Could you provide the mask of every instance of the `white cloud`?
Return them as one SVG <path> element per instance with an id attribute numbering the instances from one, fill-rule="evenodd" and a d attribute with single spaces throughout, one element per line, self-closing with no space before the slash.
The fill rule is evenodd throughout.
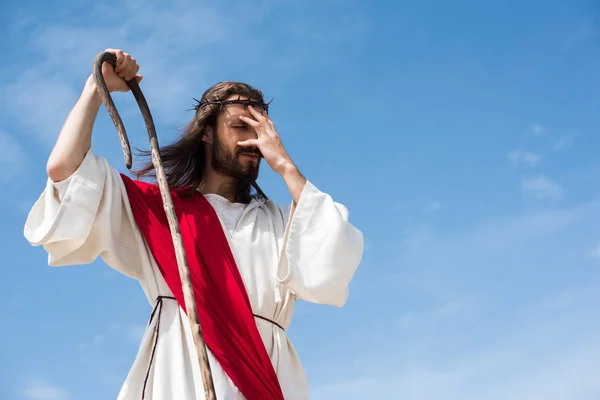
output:
<path id="1" fill-rule="evenodd" d="M 594 223 L 600 216 L 600 203 L 590 202 L 576 207 L 551 209 L 489 219 L 474 226 L 458 227 L 445 234 L 440 234 L 428 226 L 418 226 L 414 231 L 415 238 L 407 237 L 408 243 L 403 240 L 398 262 L 401 266 L 393 276 L 387 276 L 386 283 L 394 286 L 394 290 L 410 295 L 412 302 L 418 297 L 425 297 L 429 308 L 432 301 L 441 304 L 472 297 L 454 289 L 453 283 L 462 288 L 474 286 L 475 293 L 500 283 L 499 278 L 507 279 L 509 273 L 520 276 L 520 271 L 530 270 L 545 271 L 549 262 L 560 264 L 555 267 L 564 267 L 561 263 L 566 262 L 570 271 L 575 260 L 588 250 L 585 238 L 597 233 L 597 227 Z M 492 271 L 496 269 L 505 273 L 492 279 L 484 271 Z M 580 264 L 586 260 L 579 259 Z"/>
<path id="2" fill-rule="evenodd" d="M 387 277 L 380 296 L 394 306 L 395 324 L 382 322 L 374 334 L 378 336 L 376 341 L 360 337 L 368 351 L 359 352 L 355 360 L 343 362 L 343 369 L 322 379 L 315 373 L 314 399 L 339 398 L 402 398 L 423 400 L 530 399 L 566 400 L 600 398 L 600 349 L 597 338 L 600 333 L 596 304 L 600 301 L 600 276 L 578 273 L 586 266 L 594 263 L 582 256 L 587 244 L 584 238 L 597 231 L 596 222 L 600 216 L 600 203 L 592 202 L 575 207 L 550 210 L 488 220 L 483 223 L 442 234 L 432 231 L 415 247 L 404 247 L 399 260 L 400 269 L 395 278 Z M 341 360 L 332 360 L 333 364 L 342 365 Z"/>
<path id="3" fill-rule="evenodd" d="M 16 117 L 25 132 L 29 132 L 35 138 L 44 142 L 54 142 L 58 136 L 60 129 L 70 110 L 75 103 L 78 93 L 59 75 L 54 74 L 50 75 L 43 73 L 35 67 L 24 71 L 3 90 L 2 96 L 12 117 Z"/>
<path id="4" fill-rule="evenodd" d="M 593 16 L 588 20 L 582 21 L 582 23 L 571 31 L 566 34 L 562 41 L 562 46 L 564 50 L 569 52 L 574 50 L 578 48 L 583 43 L 596 37 L 596 36 L 600 30 L 598 26 L 593 21 L 594 17 Z"/>
<path id="5" fill-rule="evenodd" d="M 438 201 L 435 201 L 428 204 L 424 207 L 424 211 L 427 212 L 435 212 L 441 210 L 442 204 L 442 203 Z"/>
<path id="6" fill-rule="evenodd" d="M 0 183 L 11 183 L 18 180 L 27 170 L 29 157 L 24 147 L 12 136 L 4 132 L 0 131 L 0 149 L 2 153 L 0 157 Z"/>
<path id="7" fill-rule="evenodd" d="M 553 149 L 556 151 L 560 151 L 568 149 L 572 144 L 575 137 L 575 133 L 570 133 L 565 135 L 558 139 L 558 141 L 554 144 Z"/>
<path id="8" fill-rule="evenodd" d="M 219 80 L 264 74 L 277 77 L 283 84 L 283 76 L 293 71 L 298 72 L 305 63 L 330 63 L 337 53 L 329 50 L 365 31 L 367 25 L 360 13 L 347 10 L 340 18 L 320 18 L 315 22 L 313 6 L 300 3 L 241 2 L 225 5 L 185 0 L 167 4 L 156 1 L 129 0 L 118 4 L 99 4 L 88 9 L 88 15 L 79 15 L 77 20 L 65 18 L 61 24 L 45 23 L 28 15 L 22 15 L 12 23 L 12 34 L 28 43 L 34 64 L 8 64 L 0 68 L 5 72 L 17 71 L 15 80 L 0 89 L 0 96 L 7 100 L 7 111 L 34 134 L 53 141 L 91 71 L 93 56 L 106 48 L 120 48 L 131 53 L 141 66 L 140 73 L 144 75 L 142 88 L 156 120 L 172 126 L 191 116 L 192 97 L 199 98 L 204 90 Z M 139 119 L 139 110 L 131 95 L 114 94 L 114 98 L 123 117 L 130 115 Z M 280 7 L 296 16 L 290 24 L 279 18 L 265 30 L 264 20 Z M 137 18 L 122 18 L 130 13 Z M 327 55 L 327 61 L 323 61 L 322 55 Z"/>
<path id="9" fill-rule="evenodd" d="M 40 379 L 31 379 L 24 386 L 17 391 L 18 395 L 23 399 L 30 400 L 70 400 L 71 398 L 70 394 L 63 388 Z"/>
<path id="10" fill-rule="evenodd" d="M 142 88 L 153 113 L 168 117 L 175 108 L 185 109 L 182 104 L 191 105 L 191 96 L 181 95 L 189 86 L 202 82 L 208 65 L 214 65 L 208 57 L 198 64 L 195 58 L 186 64 L 181 62 L 183 55 L 205 52 L 204 47 L 216 38 L 226 25 L 221 16 L 217 15 L 204 5 L 190 5 L 180 1 L 170 9 L 161 10 L 162 5 L 150 3 L 142 9 L 136 11 L 136 19 L 122 19 L 122 14 L 116 15 L 113 6 L 96 10 L 96 23 L 89 23 L 85 26 L 75 23 L 67 23 L 59 25 L 42 24 L 30 32 L 30 45 L 39 61 L 33 66 L 26 66 L 14 81 L 3 90 L 7 99 L 15 99 L 7 103 L 19 120 L 36 135 L 53 141 L 70 109 L 74 104 L 87 77 L 91 74 L 93 56 L 108 47 L 121 48 L 135 56 L 141 67 L 140 71 L 145 77 Z M 119 93 L 112 95 L 123 115 L 139 111 L 132 96 Z M 135 3 L 131 2 L 119 7 L 119 13 L 134 12 Z M 139 35 L 138 32 L 151 32 L 147 35 Z"/>
<path id="11" fill-rule="evenodd" d="M 522 181 L 522 189 L 526 195 L 530 196 L 538 200 L 560 200 L 563 196 L 563 190 L 561 186 L 555 183 L 545 176 L 536 176 L 538 177 L 527 178 Z"/>
<path id="12" fill-rule="evenodd" d="M 600 259 L 600 241 L 598 241 L 597 245 L 591 250 L 590 254 L 593 258 Z"/>
<path id="13" fill-rule="evenodd" d="M 445 303 L 437 307 L 420 312 L 410 312 L 402 316 L 398 322 L 397 327 L 402 330 L 409 330 L 420 331 L 423 329 L 435 328 L 435 326 L 451 319 L 461 318 L 466 315 L 472 315 L 475 311 L 475 306 L 462 300 L 453 300 Z"/>
<path id="14" fill-rule="evenodd" d="M 538 123 L 533 123 L 527 128 L 526 133 L 526 134 L 531 135 L 537 135 L 539 136 L 544 135 L 548 132 L 547 128 L 542 125 Z"/>
<path id="15" fill-rule="evenodd" d="M 449 280 L 455 278 L 460 271 L 473 271 L 488 270 L 495 267 L 502 268 L 515 262 L 522 263 L 523 254 L 539 249 L 541 255 L 550 254 L 544 246 L 536 247 L 536 243 L 545 243 L 561 236 L 561 232 L 570 232 L 569 237 L 573 237 L 574 233 L 588 237 L 596 233 L 597 227 L 593 225 L 593 230 L 585 231 L 582 227 L 585 223 L 600 218 L 600 204 L 595 201 L 571 208 L 546 209 L 509 216 L 490 218 L 473 226 L 456 227 L 447 234 L 442 235 L 427 224 L 420 224 L 404 233 L 399 239 L 402 247 L 399 253 L 401 266 L 395 277 L 389 277 L 386 282 L 394 285 L 404 291 L 412 291 L 423 288 L 427 298 L 438 300 L 437 294 L 444 292 Z M 562 239 L 555 239 L 564 249 L 558 256 L 571 258 L 577 254 L 582 255 L 588 248 L 583 240 L 576 242 L 577 250 L 568 253 Z M 464 296 L 456 293 L 450 293 L 439 302 L 453 301 Z M 527 264 L 523 267 L 532 268 L 536 266 Z M 473 282 L 473 276 L 466 283 Z"/>
<path id="16" fill-rule="evenodd" d="M 546 400 L 597 399 L 600 395 L 600 383 L 597 378 L 600 373 L 599 364 L 596 360 L 600 357 L 600 349 L 593 343 L 584 344 L 566 352 L 557 352 L 548 347 L 546 355 L 532 353 L 527 347 L 527 340 L 519 347 L 493 352 L 445 363 L 435 366 L 423 363 L 413 359 L 411 364 L 401 367 L 380 370 L 375 374 L 359 374 L 358 378 L 315 386 L 312 398 L 319 400 L 323 399 L 342 398 L 349 400 L 371 398 L 386 399 L 399 398 L 425 400 L 474 400 L 478 399 L 495 400 L 521 400 L 542 399 Z M 402 358 L 404 354 L 400 353 L 396 357 Z M 548 324 L 547 329 L 551 330 L 552 326 Z"/>
<path id="17" fill-rule="evenodd" d="M 138 345 L 141 341 L 145 332 L 146 328 L 146 326 L 141 324 L 132 324 L 127 327 L 126 332 L 126 336 L 128 340 Z"/>
<path id="18" fill-rule="evenodd" d="M 106 339 L 106 335 L 101 333 L 97 333 L 88 340 L 84 341 L 78 345 L 78 349 L 82 351 L 88 351 L 91 349 L 100 347 L 105 343 Z"/>
<path id="19" fill-rule="evenodd" d="M 83 352 L 88 352 L 94 349 L 99 349 L 105 346 L 110 346 L 116 342 L 121 342 L 125 341 L 139 346 L 146 328 L 146 325 L 138 323 L 118 323 L 114 322 L 109 324 L 104 332 L 97 333 L 92 336 L 78 345 L 78 349 Z"/>
<path id="20" fill-rule="evenodd" d="M 343 398 L 350 400 L 365 398 L 403 398 L 425 400 L 473 400 L 477 399 L 502 400 L 507 399 L 524 400 L 537 399 L 560 400 L 600 398 L 600 381 L 596 378 L 600 372 L 600 347 L 596 339 L 600 331 L 600 325 L 594 317 L 597 303 L 600 299 L 600 280 L 574 286 L 531 303 L 512 302 L 513 294 L 508 294 L 506 299 L 514 308 L 507 310 L 486 309 L 484 303 L 467 318 L 463 317 L 465 302 L 451 302 L 438 310 L 443 312 L 424 313 L 421 318 L 412 319 L 410 326 L 415 334 L 409 336 L 402 332 L 406 324 L 401 324 L 398 330 L 386 330 L 385 337 L 377 339 L 382 344 L 357 355 L 355 359 L 339 364 L 335 374 L 329 373 L 326 378 L 317 378 L 312 397 L 316 399 Z"/>
<path id="21" fill-rule="evenodd" d="M 531 166 L 535 166 L 541 163 L 541 155 L 533 152 L 527 151 L 520 149 L 515 150 L 508 153 L 507 157 L 511 163 L 516 164 L 527 164 Z"/>
<path id="22" fill-rule="evenodd" d="M 430 238 L 432 233 L 430 228 L 428 224 L 424 223 L 414 229 L 406 230 L 404 233 L 404 237 L 401 241 L 401 246 L 408 248 L 416 248 L 427 242 Z"/>

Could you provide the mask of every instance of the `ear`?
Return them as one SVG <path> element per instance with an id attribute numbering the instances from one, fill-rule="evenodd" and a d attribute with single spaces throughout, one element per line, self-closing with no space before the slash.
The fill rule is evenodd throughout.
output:
<path id="1" fill-rule="evenodd" d="M 202 141 L 205 143 L 210 144 L 212 144 L 213 133 L 213 128 L 207 126 L 202 137 Z"/>

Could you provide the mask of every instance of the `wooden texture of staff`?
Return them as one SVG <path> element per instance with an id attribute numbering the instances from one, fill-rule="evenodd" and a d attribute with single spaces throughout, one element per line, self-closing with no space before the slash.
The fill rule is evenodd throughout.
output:
<path id="1" fill-rule="evenodd" d="M 143 117 L 148 133 L 150 144 L 152 159 L 165 210 L 168 220 L 175 250 L 189 322 L 192 329 L 192 333 L 198 356 L 206 400 L 216 400 L 214 385 L 202 331 L 198 317 L 195 299 L 189 273 L 189 269 L 178 222 L 164 171 L 155 128 L 148 105 L 135 77 L 127 83 L 137 102 Z M 132 159 L 129 141 L 124 126 L 104 80 L 102 73 L 103 62 L 107 62 L 116 67 L 116 56 L 110 52 L 101 52 L 96 55 L 93 64 L 93 75 L 101 98 L 118 132 L 122 145 L 126 166 L 129 170 L 132 165 Z"/>

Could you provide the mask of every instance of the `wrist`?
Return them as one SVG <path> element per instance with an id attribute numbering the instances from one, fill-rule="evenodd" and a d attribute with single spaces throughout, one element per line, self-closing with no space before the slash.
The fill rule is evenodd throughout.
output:
<path id="1" fill-rule="evenodd" d="M 293 174 L 295 172 L 299 172 L 298 169 L 293 162 L 289 159 L 280 162 L 275 170 L 276 173 L 283 177 L 287 175 Z"/>
<path id="2" fill-rule="evenodd" d="M 83 88 L 84 92 L 89 92 L 96 91 L 97 89 L 95 80 L 93 75 L 91 74 L 90 74 L 85 83 Z"/>
<path id="3" fill-rule="evenodd" d="M 297 183 L 298 182 L 304 182 L 306 179 L 299 169 L 294 163 L 290 161 L 280 168 L 277 172 L 285 182 L 289 185 L 289 183 L 293 182 Z"/>
<path id="4" fill-rule="evenodd" d="M 98 92 L 96 83 L 91 74 L 85 84 L 80 97 L 86 98 L 86 99 L 98 104 L 98 107 L 102 101 L 100 96 Z"/>
<path id="5" fill-rule="evenodd" d="M 284 181 L 290 192 L 293 200 L 295 204 L 298 204 L 302 193 L 307 181 L 295 164 L 290 160 L 289 160 L 280 167 L 277 171 Z"/>

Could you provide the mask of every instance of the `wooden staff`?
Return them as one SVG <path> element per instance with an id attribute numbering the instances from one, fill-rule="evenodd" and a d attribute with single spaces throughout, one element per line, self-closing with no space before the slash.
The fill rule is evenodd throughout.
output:
<path id="1" fill-rule="evenodd" d="M 215 390 L 202 331 L 199 321 L 186 257 L 179 226 L 159 152 L 158 141 L 154 124 L 148 105 L 136 79 L 126 81 L 137 102 L 143 116 L 148 133 L 153 163 L 155 170 L 165 210 L 169 223 L 175 249 L 187 312 L 199 360 L 206 400 L 216 400 Z M 104 80 L 102 73 L 102 66 L 104 62 L 108 62 L 115 68 L 117 59 L 112 52 L 102 52 L 96 55 L 93 65 L 93 74 L 101 98 L 115 125 L 120 138 L 127 168 L 131 169 L 132 159 L 129 141 L 124 126 Z"/>

